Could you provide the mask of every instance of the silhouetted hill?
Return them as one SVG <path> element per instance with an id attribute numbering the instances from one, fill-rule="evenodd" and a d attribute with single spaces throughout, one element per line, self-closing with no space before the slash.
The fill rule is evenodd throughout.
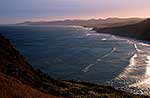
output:
<path id="1" fill-rule="evenodd" d="M 93 27 L 96 27 L 101 28 L 108 27 L 121 26 L 129 24 L 134 24 L 144 20 L 143 18 L 109 18 L 105 19 L 98 19 L 82 20 L 72 20 L 56 21 L 44 21 L 34 22 L 28 21 L 21 23 L 18 24 L 21 25 L 71 25 L 78 26 L 91 27 L 89 28 Z"/>
<path id="2" fill-rule="evenodd" d="M 103 28 L 104 29 L 99 28 L 95 28 L 93 29 L 100 33 L 108 33 L 110 34 L 122 36 L 129 37 L 141 40 L 145 40 L 150 41 L 150 19 L 147 19 L 143 21 L 135 24 L 122 26 L 117 27 Z"/>
<path id="3" fill-rule="evenodd" d="M 77 98 L 75 97 L 82 98 L 148 98 L 145 96 L 143 96 L 131 94 L 121 91 L 115 89 L 109 86 L 102 86 L 83 82 L 71 81 L 67 81 L 57 80 L 50 78 L 50 77 L 39 70 L 34 70 L 20 53 L 17 51 L 15 49 L 7 39 L 0 35 L 0 98 L 51 98 L 66 97 Z"/>
<path id="4" fill-rule="evenodd" d="M 20 55 L 18 51 L 15 50 L 15 49 L 8 40 L 4 38 L 5 37 L 0 35 L 0 98 L 59 98 L 52 95 L 41 92 L 39 88 L 41 87 L 42 78 L 40 76 L 29 64 L 22 55 Z"/>

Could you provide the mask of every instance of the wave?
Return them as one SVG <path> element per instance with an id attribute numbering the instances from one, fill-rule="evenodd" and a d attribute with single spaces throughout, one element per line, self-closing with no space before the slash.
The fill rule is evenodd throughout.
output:
<path id="1" fill-rule="evenodd" d="M 130 77 L 130 73 L 132 73 L 136 64 L 136 60 L 134 60 L 138 57 L 136 52 L 130 59 L 129 61 L 129 65 L 123 70 L 123 72 L 116 77 L 115 76 L 115 80 L 123 80 Z"/>
<path id="2" fill-rule="evenodd" d="M 101 34 L 93 33 L 88 33 L 84 35 L 89 36 L 96 36 Z"/>
<path id="3" fill-rule="evenodd" d="M 116 51 L 116 50 L 115 46 L 113 49 L 112 47 L 112 50 L 104 55 L 100 58 L 98 58 L 94 64 L 90 64 L 83 69 L 82 71 L 85 72 L 89 71 L 89 67 L 90 68 L 101 61 L 103 61 L 101 60 L 109 56 L 114 52 Z"/>
<path id="4" fill-rule="evenodd" d="M 138 43 L 141 45 L 146 46 L 148 46 L 149 48 L 150 44 L 144 43 L 140 42 L 142 43 Z"/>
<path id="5" fill-rule="evenodd" d="M 105 38 L 100 39 L 103 41 L 108 40 Z"/>
<path id="6" fill-rule="evenodd" d="M 124 72 L 121 72 L 116 78 L 115 76 L 115 80 L 121 80 L 127 78 L 129 79 L 130 78 L 130 74 L 134 71 L 137 64 L 137 62 L 136 58 L 138 58 L 138 53 L 142 51 L 138 48 L 137 44 L 132 41 L 127 41 L 130 43 L 132 43 L 135 49 L 134 53 L 133 51 L 133 56 L 130 58 L 128 66 L 122 71 Z"/>
<path id="7" fill-rule="evenodd" d="M 139 49 L 135 43 L 134 46 L 137 52 L 141 52 L 143 51 Z"/>
<path id="8" fill-rule="evenodd" d="M 114 82 L 113 85 L 115 87 L 118 89 L 122 89 L 122 90 L 131 92 L 132 93 L 139 94 L 150 95 L 150 51 L 149 53 L 150 49 L 150 45 L 145 43 L 133 41 L 128 41 L 131 43 L 132 43 L 135 49 L 135 51 L 132 57 L 130 58 L 128 66 L 116 77 L 115 78 L 113 81 Z"/>
<path id="9" fill-rule="evenodd" d="M 116 48 L 113 48 L 111 51 L 103 56 L 101 57 L 104 58 L 110 56 L 112 53 L 116 51 Z"/>
<path id="10" fill-rule="evenodd" d="M 87 66 L 81 71 L 86 72 L 90 69 L 88 68 L 90 68 L 96 64 L 90 64 Z"/>

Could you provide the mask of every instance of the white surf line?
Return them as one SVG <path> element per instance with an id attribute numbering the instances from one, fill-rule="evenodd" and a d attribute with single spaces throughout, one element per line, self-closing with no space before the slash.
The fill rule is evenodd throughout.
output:
<path id="1" fill-rule="evenodd" d="M 138 49 L 136 44 L 134 44 L 135 49 Z"/>
<path id="2" fill-rule="evenodd" d="M 136 51 L 135 51 L 133 56 L 130 58 L 128 66 L 124 69 L 122 73 L 120 73 L 116 78 L 115 76 L 115 80 L 116 80 L 120 79 L 118 80 L 122 79 L 126 79 L 124 78 L 128 77 L 128 76 L 133 70 L 132 69 L 135 65 L 136 67 L 136 62 L 135 58 L 137 58 L 137 54 L 139 50 L 136 44 L 132 42 Z"/>
<path id="3" fill-rule="evenodd" d="M 96 64 L 90 64 L 81 71 L 86 72 L 90 69 L 88 68 L 90 68 L 94 65 Z"/>
<path id="4" fill-rule="evenodd" d="M 109 56 L 114 52 L 116 51 L 116 48 L 113 48 L 111 51 L 100 58 L 96 60 L 97 61 L 93 64 L 90 64 L 83 69 L 82 71 L 85 72 L 89 71 L 89 67 L 90 68 L 99 62 L 103 60 L 101 59 L 103 59 Z"/>
<path id="5" fill-rule="evenodd" d="M 118 80 L 122 79 L 126 79 L 133 70 L 132 70 L 136 63 L 135 58 L 137 57 L 137 53 L 136 53 L 130 58 L 129 63 L 129 65 L 125 68 L 123 72 L 116 77 L 115 78 L 116 80 L 120 79 Z"/>
<path id="6" fill-rule="evenodd" d="M 147 64 L 147 66 L 145 74 L 146 76 L 150 76 L 150 55 L 149 55 L 146 57 L 147 61 L 145 61 Z"/>
<path id="7" fill-rule="evenodd" d="M 136 44 L 134 44 L 134 46 L 137 52 L 140 52 L 142 50 L 138 49 L 138 48 Z"/>
<path id="8" fill-rule="evenodd" d="M 112 53 L 116 51 L 116 48 L 113 48 L 111 51 L 103 56 L 101 57 L 103 58 L 107 57 L 112 54 Z"/>
<path id="9" fill-rule="evenodd" d="M 145 77 L 140 81 L 129 86 L 131 87 L 135 87 L 146 88 L 150 87 L 150 56 L 148 56 L 146 57 L 147 61 L 144 62 L 146 62 L 146 66 Z M 150 93 L 148 89 L 149 95 Z"/>
<path id="10" fill-rule="evenodd" d="M 103 38 L 100 40 L 104 41 L 108 39 L 107 38 Z"/>
<path id="11" fill-rule="evenodd" d="M 142 43 L 142 42 L 138 44 L 146 46 L 150 47 L 150 44 Z"/>

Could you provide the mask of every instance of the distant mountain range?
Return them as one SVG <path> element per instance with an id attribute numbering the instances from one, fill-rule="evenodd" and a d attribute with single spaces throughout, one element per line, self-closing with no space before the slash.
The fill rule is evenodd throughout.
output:
<path id="1" fill-rule="evenodd" d="M 42 21 L 38 22 L 31 22 L 29 21 L 21 23 L 17 24 L 19 25 L 63 25 L 67 26 L 65 25 L 81 26 L 93 28 L 95 28 L 93 29 L 100 33 L 107 33 L 111 34 L 116 35 L 127 37 L 129 37 L 142 40 L 148 40 L 149 42 L 150 38 L 150 19 L 140 18 L 108 18 L 106 19 L 98 19 L 82 20 L 72 20 L 56 21 L 52 21 L 46 22 Z"/>
<path id="2" fill-rule="evenodd" d="M 103 28 L 95 28 L 93 29 L 100 33 L 108 33 L 110 34 L 122 36 L 129 37 L 141 40 L 145 40 L 150 41 L 150 19 L 147 19 L 143 21 L 135 24 L 122 26 L 115 27 Z"/>
<path id="3" fill-rule="evenodd" d="M 126 25 L 133 24 L 140 22 L 144 20 L 144 18 L 109 18 L 105 19 L 98 19 L 82 20 L 72 20 L 56 21 L 40 21 L 36 22 L 28 21 L 21 23 L 17 24 L 20 25 L 73 25 L 77 26 L 92 27 L 102 28 L 107 27 L 113 27 Z"/>

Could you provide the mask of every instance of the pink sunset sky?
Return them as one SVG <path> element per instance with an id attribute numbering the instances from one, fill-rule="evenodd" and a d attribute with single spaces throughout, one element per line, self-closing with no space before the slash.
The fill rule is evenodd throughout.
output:
<path id="1" fill-rule="evenodd" d="M 150 16 L 150 0 L 0 0 L 0 24 L 7 23 L 12 23 L 30 20 L 34 21 L 45 20 L 54 20 L 73 19 L 82 19 L 99 18 L 118 17 L 143 17 L 145 18 Z"/>

